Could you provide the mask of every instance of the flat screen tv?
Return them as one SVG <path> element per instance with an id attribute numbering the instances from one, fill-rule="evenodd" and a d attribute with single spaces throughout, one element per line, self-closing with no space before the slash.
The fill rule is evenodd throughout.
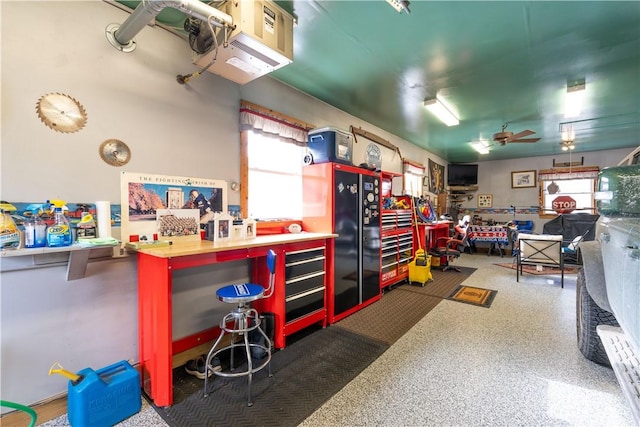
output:
<path id="1" fill-rule="evenodd" d="M 449 164 L 447 168 L 447 186 L 470 186 L 477 185 L 478 181 L 478 164 Z"/>

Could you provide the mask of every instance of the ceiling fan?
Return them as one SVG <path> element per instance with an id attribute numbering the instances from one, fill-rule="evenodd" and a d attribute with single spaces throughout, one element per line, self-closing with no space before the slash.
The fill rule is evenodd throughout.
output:
<path id="1" fill-rule="evenodd" d="M 493 140 L 498 142 L 502 147 L 508 143 L 534 143 L 540 140 L 540 138 L 524 138 L 524 137 L 535 134 L 535 132 L 527 129 L 517 133 L 506 131 L 509 122 L 503 124 L 500 132 L 493 134 Z"/>

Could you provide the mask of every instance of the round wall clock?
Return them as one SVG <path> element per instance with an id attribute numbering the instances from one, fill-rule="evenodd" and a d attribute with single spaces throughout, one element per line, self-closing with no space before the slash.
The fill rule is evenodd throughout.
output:
<path id="1" fill-rule="evenodd" d="M 68 95 L 60 93 L 48 93 L 40 98 L 37 103 L 36 108 L 37 113 L 41 121 L 50 128 L 56 131 L 64 133 L 71 133 L 79 131 L 86 125 L 87 119 L 86 111 L 79 101 Z"/>
<path id="2" fill-rule="evenodd" d="M 110 139 L 103 141 L 99 148 L 99 152 L 102 159 L 104 161 L 109 165 L 118 167 L 127 164 L 131 157 L 131 150 L 125 143 L 117 139 Z"/>

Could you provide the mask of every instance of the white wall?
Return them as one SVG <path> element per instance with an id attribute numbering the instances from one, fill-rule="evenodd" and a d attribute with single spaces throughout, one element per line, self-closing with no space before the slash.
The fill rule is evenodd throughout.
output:
<path id="1" fill-rule="evenodd" d="M 60 198 L 71 202 L 103 200 L 120 203 L 119 176 L 122 170 L 140 172 L 224 179 L 238 178 L 239 153 L 237 125 L 239 85 L 211 75 L 196 79 L 188 86 L 178 85 L 175 75 L 192 71 L 190 51 L 183 40 L 161 29 L 145 27 L 137 36 L 138 48 L 131 54 L 120 53 L 107 42 L 103 31 L 110 22 L 124 22 L 128 14 L 105 3 L 77 2 L 2 2 L 2 193 L 3 200 L 32 201 Z M 39 97 L 50 92 L 64 92 L 74 97 L 84 105 L 88 115 L 87 127 L 76 133 L 66 134 L 53 131 L 39 121 L 34 109 Z M 107 138 L 121 139 L 132 148 L 132 159 L 123 169 L 106 165 L 98 156 L 98 145 Z M 237 194 L 228 202 L 238 204 Z"/>
<path id="2" fill-rule="evenodd" d="M 477 194 L 493 194 L 493 208 L 508 208 L 513 205 L 517 208 L 538 207 L 539 191 L 538 187 L 515 189 L 511 188 L 511 171 L 551 169 L 554 158 L 558 162 L 569 161 L 567 153 L 556 156 L 545 156 L 510 160 L 506 161 L 488 161 L 479 163 L 479 178 Z M 602 168 L 616 165 L 632 150 L 628 149 L 619 149 L 596 152 L 574 153 L 572 157 L 573 162 L 584 156 L 584 166 L 598 166 Z M 533 220 L 535 225 L 534 232 L 542 233 L 544 223 L 550 220 L 546 218 L 541 218 L 536 214 L 518 214 L 515 219 L 522 220 Z M 490 214 L 492 215 L 482 215 L 485 220 L 491 218 L 498 222 L 505 222 L 513 219 L 513 215 Z M 477 208 L 477 196 L 470 201 L 464 203 L 462 208 Z"/>
<path id="3" fill-rule="evenodd" d="M 332 125 L 347 130 L 351 124 L 376 134 L 399 146 L 403 156 L 427 165 L 428 158 L 445 165 L 445 161 L 374 126 L 265 76 L 242 87 L 207 72 L 183 86 L 176 83 L 176 75 L 195 71 L 187 42 L 160 28 L 145 27 L 136 37 L 138 47 L 132 54 L 118 52 L 105 40 L 105 27 L 110 23 L 122 23 L 129 15 L 108 3 L 93 1 L 0 2 L 2 54 L 2 120 L 0 162 L 1 167 L 0 200 L 23 202 L 58 198 L 73 202 L 105 200 L 120 204 L 120 171 L 187 176 L 240 181 L 238 109 L 242 98 L 320 126 Z M 73 370 L 88 366 L 96 368 L 123 359 L 137 359 L 137 314 L 135 261 L 128 259 L 90 265 L 88 277 L 79 281 L 65 282 L 63 266 L 17 272 L 2 272 L 0 288 L 2 300 L 0 372 L 2 399 L 30 404 L 65 391 L 67 382 L 47 376 L 48 367 L 56 360 Z M 480 192 L 494 193 L 494 205 L 511 204 L 536 205 L 537 193 L 527 190 L 510 191 L 510 171 L 550 166 L 550 159 L 525 159 L 514 162 L 492 162 L 480 165 Z M 40 122 L 34 110 L 39 97 L 50 92 L 67 93 L 83 103 L 89 117 L 85 128 L 74 134 L 56 133 Z M 115 168 L 104 164 L 98 154 L 98 145 L 107 138 L 123 139 L 132 149 L 132 159 L 124 168 Z M 383 148 L 383 170 L 401 172 L 401 160 L 392 152 Z M 354 164 L 363 162 L 367 140 L 355 145 Z M 202 289 L 193 289 L 183 295 L 186 313 L 192 295 L 202 295 Z M 229 204 L 239 204 L 239 193 L 229 193 Z M 189 334 L 188 325 L 182 325 L 181 334 Z M 246 274 L 244 267 L 232 274 Z"/>

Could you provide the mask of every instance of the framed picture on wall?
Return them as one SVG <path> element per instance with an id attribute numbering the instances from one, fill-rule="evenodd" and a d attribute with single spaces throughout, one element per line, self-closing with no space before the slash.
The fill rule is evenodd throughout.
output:
<path id="1" fill-rule="evenodd" d="M 493 199 L 491 194 L 482 194 L 478 195 L 477 203 L 479 208 L 491 208 L 493 203 L 492 204 L 492 199 Z"/>
<path id="2" fill-rule="evenodd" d="M 529 170 L 527 171 L 515 171 L 511 172 L 511 188 L 529 188 L 536 187 L 537 184 L 536 179 L 536 170 Z"/>

